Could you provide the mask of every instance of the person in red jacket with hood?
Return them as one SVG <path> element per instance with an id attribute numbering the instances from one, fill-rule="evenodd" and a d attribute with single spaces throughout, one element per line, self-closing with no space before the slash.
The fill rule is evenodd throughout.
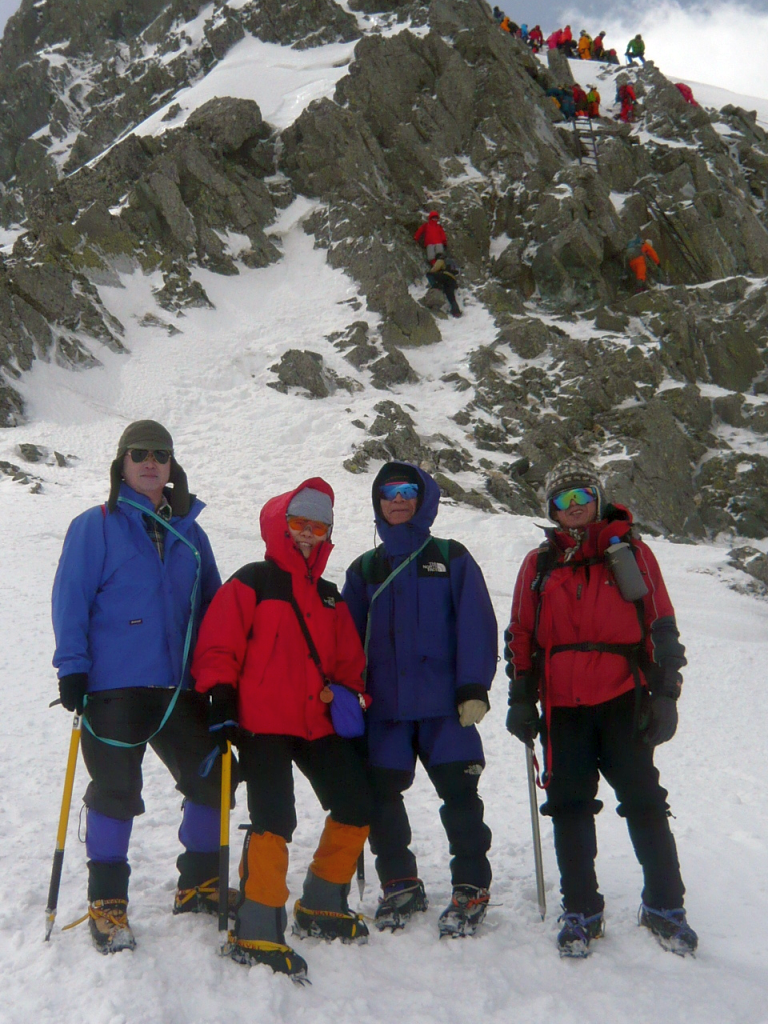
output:
<path id="1" fill-rule="evenodd" d="M 436 210 L 429 213 L 427 221 L 421 225 L 414 234 L 414 239 L 425 247 L 428 262 L 432 264 L 438 255 L 444 252 L 447 245 L 447 236 L 439 220 L 439 214 Z"/>
<path id="2" fill-rule="evenodd" d="M 669 827 L 667 796 L 653 762 L 654 747 L 671 739 L 677 728 L 677 701 L 683 684 L 679 671 L 686 663 L 672 607 L 657 561 L 646 544 L 633 535 L 631 513 L 620 505 L 608 505 L 597 470 L 575 456 L 554 467 L 546 481 L 546 511 L 555 524 L 541 547 L 527 554 L 516 581 L 510 623 L 505 635 L 505 654 L 510 685 L 508 731 L 530 746 L 541 725 L 545 753 L 547 800 L 540 812 L 552 817 L 564 912 L 558 940 L 561 956 L 587 956 L 591 940 L 604 934 L 604 900 L 599 891 L 594 864 L 597 850 L 595 816 L 603 805 L 596 798 L 600 773 L 614 789 L 645 879 L 639 922 L 650 929 L 665 948 L 682 955 L 695 951 L 698 938 L 687 923 L 683 903 L 684 891 L 674 838 Z M 627 555 L 638 588 L 630 601 L 618 566 L 606 559 Z M 542 701 L 541 723 L 535 701 Z M 615 548 L 620 541 L 632 547 Z"/>
<path id="3" fill-rule="evenodd" d="M 329 814 L 294 913 L 294 935 L 367 942 L 368 930 L 362 918 L 348 909 L 347 898 L 351 879 L 369 832 L 371 797 L 364 766 L 351 742 L 335 733 L 328 704 L 334 697 L 328 680 L 362 696 L 365 656 L 353 620 L 336 587 L 321 577 L 332 549 L 333 491 L 323 479 L 311 478 L 293 490 L 268 501 L 260 513 L 261 534 L 266 544 L 265 561 L 245 565 L 218 591 L 203 622 L 192 666 L 197 690 L 211 695 L 209 726 L 223 744 L 228 739 L 239 744 L 241 777 L 246 781 L 251 824 L 246 834 L 241 864 L 241 899 L 229 948 L 231 958 L 243 964 L 261 963 L 303 980 L 307 964 L 285 942 L 288 847 L 297 824 L 291 763 L 295 761 Z M 316 648 L 312 654 L 301 620 Z"/>

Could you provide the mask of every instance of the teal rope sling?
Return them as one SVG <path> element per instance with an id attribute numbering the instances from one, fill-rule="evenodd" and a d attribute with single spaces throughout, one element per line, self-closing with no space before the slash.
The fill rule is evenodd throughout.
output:
<path id="1" fill-rule="evenodd" d="M 82 721 L 89 733 L 101 742 L 114 747 L 125 748 L 134 748 L 145 745 L 162 730 L 173 712 L 183 685 L 191 644 L 194 627 L 195 608 L 201 575 L 201 556 L 199 550 L 185 537 L 161 516 L 128 498 L 119 497 L 117 502 L 127 504 L 152 517 L 193 552 L 196 562 L 196 572 L 190 599 L 190 611 L 185 638 L 180 678 L 167 708 L 157 729 L 145 740 L 134 743 L 130 743 L 101 736 L 94 731 L 85 714 L 83 714 Z M 84 698 L 84 712 L 87 705 L 88 697 Z"/>

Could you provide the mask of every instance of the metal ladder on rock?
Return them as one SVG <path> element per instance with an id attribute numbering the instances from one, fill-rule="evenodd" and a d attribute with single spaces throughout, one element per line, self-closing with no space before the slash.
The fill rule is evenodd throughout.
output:
<path id="1" fill-rule="evenodd" d="M 590 167 L 599 173 L 598 139 L 598 133 L 595 129 L 592 118 L 581 116 L 575 118 L 573 122 L 574 132 L 577 139 L 580 165 Z"/>

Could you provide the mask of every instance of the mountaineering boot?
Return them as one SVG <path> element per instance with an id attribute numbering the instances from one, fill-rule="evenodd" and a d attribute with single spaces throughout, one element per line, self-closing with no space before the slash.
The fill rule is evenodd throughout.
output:
<path id="1" fill-rule="evenodd" d="M 426 911 L 429 905 L 423 882 L 417 878 L 394 880 L 383 885 L 383 894 L 379 899 L 379 904 L 375 916 L 375 926 L 380 931 L 387 929 L 394 931 L 404 928 L 408 920 L 416 913 Z"/>
<path id="2" fill-rule="evenodd" d="M 321 938 L 331 941 L 337 938 L 346 943 L 367 943 L 369 935 L 368 929 L 362 916 L 351 911 L 347 902 L 347 896 L 350 888 L 349 884 L 333 883 L 320 878 L 309 869 L 307 874 L 301 899 L 296 901 L 294 908 L 294 921 L 292 933 L 301 938 Z"/>
<path id="3" fill-rule="evenodd" d="M 246 898 L 238 908 L 234 932 L 230 933 L 226 953 L 233 961 L 247 966 L 262 965 L 268 966 L 273 972 L 286 974 L 294 981 L 301 984 L 307 982 L 307 963 L 286 944 L 284 933 L 287 917 L 285 907 L 271 907 Z"/>
<path id="4" fill-rule="evenodd" d="M 234 938 L 227 953 L 233 961 L 247 966 L 264 965 L 270 967 L 273 972 L 286 974 L 295 982 L 302 985 L 308 982 L 306 961 L 290 947 L 281 943 L 275 943 L 264 940 L 251 940 Z"/>
<path id="5" fill-rule="evenodd" d="M 681 956 L 695 953 L 698 943 L 698 936 L 688 924 L 685 910 L 681 908 L 670 910 L 652 908 L 642 903 L 638 915 L 638 923 L 642 926 L 646 927 L 654 934 L 662 948 Z"/>
<path id="6" fill-rule="evenodd" d="M 564 912 L 558 919 L 558 923 L 562 922 L 563 926 L 557 937 L 557 943 L 561 957 L 580 958 L 585 958 L 591 954 L 590 941 L 602 937 L 604 933 L 604 915 L 601 911 L 593 915 L 589 916 L 579 913 Z"/>
<path id="7" fill-rule="evenodd" d="M 454 886 L 451 902 L 441 915 L 438 922 L 439 936 L 456 938 L 474 935 L 477 928 L 482 922 L 485 917 L 490 896 L 489 890 L 471 885 L 461 884 Z"/>
<path id="8" fill-rule="evenodd" d="M 116 899 L 97 900 L 90 903 L 88 913 L 90 931 L 95 948 L 101 953 L 106 954 L 136 949 L 136 942 L 127 918 L 127 899 Z"/>
<path id="9" fill-rule="evenodd" d="M 177 859 L 176 863 L 179 873 L 173 908 L 174 915 L 186 913 L 218 915 L 219 893 L 219 851 L 199 852 L 187 849 Z M 211 816 L 211 810 L 185 801 L 185 815 L 179 835 L 189 840 L 183 829 L 190 830 L 190 824 L 194 824 L 197 819 Z M 229 917 L 234 920 L 240 893 L 235 889 L 228 889 Z"/>
<path id="10" fill-rule="evenodd" d="M 174 915 L 187 913 L 217 915 L 219 902 L 219 878 L 215 877 L 205 881 L 196 886 L 188 888 L 177 887 L 175 894 L 173 908 Z M 239 890 L 232 888 L 228 888 L 228 915 L 230 919 L 235 920 L 239 896 Z"/>
<path id="11" fill-rule="evenodd" d="M 126 861 L 114 862 L 88 860 L 88 923 L 94 946 L 100 952 L 104 954 L 136 949 L 136 942 L 127 918 L 128 891 L 130 868 Z"/>

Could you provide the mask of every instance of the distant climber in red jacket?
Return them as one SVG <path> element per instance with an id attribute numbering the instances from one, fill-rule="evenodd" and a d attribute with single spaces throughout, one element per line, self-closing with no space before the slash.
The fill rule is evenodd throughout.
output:
<path id="1" fill-rule="evenodd" d="M 425 247 L 428 262 L 432 264 L 438 255 L 444 252 L 447 245 L 447 237 L 443 228 L 439 221 L 439 214 L 436 210 L 429 213 L 427 221 L 418 228 L 414 235 L 414 239 Z"/>
<path id="2" fill-rule="evenodd" d="M 687 85 L 683 83 L 675 83 L 675 86 L 688 104 L 698 107 L 699 105 L 693 95 L 691 88 Z"/>

